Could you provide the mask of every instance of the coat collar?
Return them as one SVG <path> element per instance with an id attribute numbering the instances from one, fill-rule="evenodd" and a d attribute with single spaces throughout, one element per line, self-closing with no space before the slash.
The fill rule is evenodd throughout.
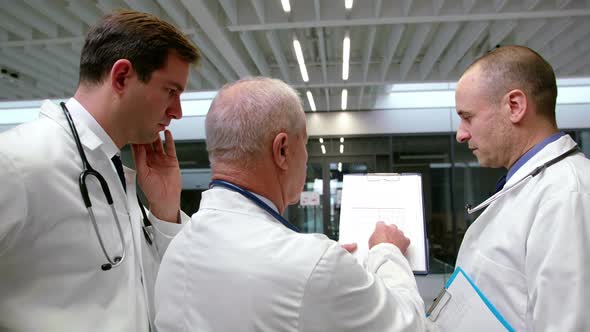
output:
<path id="1" fill-rule="evenodd" d="M 202 193 L 202 197 L 199 210 L 207 209 L 220 210 L 228 212 L 248 215 L 253 217 L 260 218 L 277 225 L 286 230 L 290 230 L 288 228 L 284 227 L 267 212 L 256 204 L 240 194 L 231 190 L 221 187 L 214 187 Z"/>
<path id="2" fill-rule="evenodd" d="M 111 139 L 92 117 L 75 99 L 71 98 L 66 105 L 71 114 L 82 144 L 87 152 L 92 151 L 87 156 L 95 168 L 100 169 L 103 167 L 112 168 L 111 176 L 115 179 L 114 183 L 118 183 L 118 178 L 115 169 L 110 160 L 113 155 L 120 152 Z M 52 120 L 64 129 L 68 136 L 72 137 L 72 145 L 73 139 L 71 131 L 64 114 L 61 106 L 55 104 L 49 100 L 45 100 L 41 107 L 40 117 L 46 117 Z M 111 191 L 117 192 L 119 196 L 117 199 L 126 202 L 126 197 L 135 198 L 135 183 L 136 171 L 125 166 L 125 177 L 128 190 L 127 196 L 122 187 L 118 185 L 116 190 L 111 186 Z M 101 154 L 101 151 L 108 159 L 101 157 L 94 160 L 91 155 L 97 153 Z M 100 130 L 96 129 L 92 130 L 93 125 L 97 126 Z M 88 117 L 96 123 L 89 122 Z M 103 172 L 103 177 L 107 174 Z M 126 209 L 128 204 L 124 204 Z"/>
<path id="3" fill-rule="evenodd" d="M 574 147 L 577 143 L 568 135 L 563 135 L 557 140 L 547 145 L 524 164 L 517 171 L 506 183 L 506 187 L 508 187 L 525 177 L 537 167 L 549 161 Z"/>
<path id="4" fill-rule="evenodd" d="M 79 135 L 81 143 L 88 149 L 93 151 L 98 148 L 102 150 L 109 159 L 116 154 L 120 154 L 120 151 L 105 131 L 79 102 L 73 98 L 69 99 L 66 105 L 71 115 Z M 44 116 L 50 118 L 61 126 L 71 135 L 71 131 L 61 108 L 61 106 L 55 104 L 49 100 L 45 100 L 41 107 L 41 112 L 40 116 Z"/>

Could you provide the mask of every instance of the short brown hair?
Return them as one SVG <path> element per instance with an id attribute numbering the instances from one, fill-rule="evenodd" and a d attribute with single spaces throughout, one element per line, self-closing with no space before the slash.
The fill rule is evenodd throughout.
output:
<path id="1" fill-rule="evenodd" d="M 467 68 L 466 72 L 476 65 L 482 70 L 482 74 L 486 81 L 492 101 L 499 102 L 499 98 L 512 89 L 520 89 L 524 91 L 537 108 L 539 114 L 544 116 L 555 123 L 555 108 L 557 93 L 556 79 L 553 69 L 549 63 L 536 52 L 529 48 L 517 45 L 510 45 L 496 48 L 478 59 Z"/>
<path id="2" fill-rule="evenodd" d="M 116 61 L 120 59 L 126 59 L 130 61 L 140 80 L 144 82 L 149 81 L 152 73 L 164 66 L 168 55 L 171 51 L 188 63 L 198 63 L 201 57 L 200 53 L 196 47 L 185 37 L 183 33 L 169 23 L 150 14 L 129 10 L 120 10 L 104 17 L 94 26 L 87 33 L 84 45 L 81 53 L 80 64 L 79 83 L 100 83 L 106 76 Z"/>

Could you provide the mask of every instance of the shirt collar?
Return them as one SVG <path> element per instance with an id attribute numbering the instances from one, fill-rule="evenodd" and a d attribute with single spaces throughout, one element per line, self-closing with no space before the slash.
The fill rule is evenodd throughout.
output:
<path id="1" fill-rule="evenodd" d="M 262 196 L 252 192 L 251 193 L 261 200 L 266 204 L 272 209 L 276 212 L 278 213 L 278 209 L 274 203 L 270 200 Z"/>
<path id="2" fill-rule="evenodd" d="M 86 126 L 93 134 L 97 136 L 102 143 L 99 148 L 111 159 L 114 155 L 120 155 L 120 151 L 111 138 L 95 119 L 76 99 L 72 97 L 67 101 L 66 105 L 71 115 Z"/>
<path id="3" fill-rule="evenodd" d="M 258 198 L 267 205 L 273 210 L 278 213 L 278 209 L 274 203 L 269 199 L 265 197 L 250 191 L 247 191 Z M 214 186 L 209 190 L 224 190 L 233 191 L 230 189 L 225 187 L 219 186 Z"/>
<path id="4" fill-rule="evenodd" d="M 546 146 L 551 143 L 557 140 L 566 134 L 563 132 L 558 132 L 546 138 L 542 141 L 536 145 L 519 158 L 509 170 L 506 179 L 507 182 L 518 170 L 520 168 L 535 155 L 540 151 Z"/>

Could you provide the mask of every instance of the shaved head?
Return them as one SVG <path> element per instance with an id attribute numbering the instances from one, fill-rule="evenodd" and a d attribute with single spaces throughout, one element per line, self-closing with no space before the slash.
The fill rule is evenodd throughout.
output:
<path id="1" fill-rule="evenodd" d="M 550 64 L 537 53 L 527 47 L 514 45 L 505 46 L 495 49 L 478 59 L 466 69 L 464 76 L 474 70 L 479 71 L 480 86 L 486 89 L 486 94 L 492 104 L 498 104 L 503 96 L 509 91 L 516 89 L 520 89 L 527 95 L 529 102 L 535 106 L 538 114 L 555 123 L 555 107 L 557 92 L 555 74 Z"/>

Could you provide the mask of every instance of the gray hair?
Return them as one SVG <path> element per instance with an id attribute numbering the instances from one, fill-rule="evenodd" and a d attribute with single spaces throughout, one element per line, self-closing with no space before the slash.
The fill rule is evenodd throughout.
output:
<path id="1" fill-rule="evenodd" d="M 247 164 L 259 158 L 266 149 L 270 148 L 273 139 L 279 132 L 298 133 L 305 127 L 305 118 L 300 97 L 294 89 L 281 80 L 264 77 L 254 77 L 242 79 L 224 86 L 215 97 L 206 116 L 206 143 L 210 161 L 212 165 L 218 161 Z"/>

